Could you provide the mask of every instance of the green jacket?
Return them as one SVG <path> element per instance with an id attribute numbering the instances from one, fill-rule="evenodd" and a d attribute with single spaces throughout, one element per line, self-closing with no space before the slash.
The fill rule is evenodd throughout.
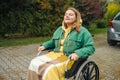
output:
<path id="1" fill-rule="evenodd" d="M 70 32 L 64 42 L 63 53 L 67 56 L 68 56 L 72 53 L 74 52 L 78 54 L 79 57 L 86 57 L 94 53 L 95 50 L 94 43 L 93 39 L 91 35 L 86 28 L 85 28 L 81 26 L 80 28 L 80 32 L 79 33 L 74 29 Z M 44 47 L 47 48 L 54 48 L 55 53 L 56 52 L 59 52 L 60 46 L 60 42 L 63 37 L 64 32 L 62 28 L 63 27 L 59 27 L 54 33 L 53 37 L 48 41 L 44 43 L 43 44 Z"/>

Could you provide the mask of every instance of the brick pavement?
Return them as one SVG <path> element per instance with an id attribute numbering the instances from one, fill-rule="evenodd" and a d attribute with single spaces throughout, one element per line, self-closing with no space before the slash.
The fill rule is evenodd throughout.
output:
<path id="1" fill-rule="evenodd" d="M 0 80 L 25 80 L 26 74 L 29 64 L 32 58 L 33 59 L 37 54 L 37 49 L 39 45 L 40 44 L 31 44 L 33 45 L 22 46 L 8 47 L 6 48 L 0 47 Z M 120 80 L 120 62 L 119 64 L 120 58 L 120 53 L 119 55 L 120 49 L 120 45 L 116 46 L 113 47 L 108 45 L 106 41 L 107 40 L 105 36 L 104 35 L 100 35 L 97 37 L 95 37 L 95 41 L 96 51 L 94 55 L 89 58 L 92 59 L 98 64 L 100 72 L 100 80 Z M 100 39 L 102 38 L 103 40 Z"/>
<path id="2" fill-rule="evenodd" d="M 3 48 L 2 46 L 0 49 L 0 80 L 25 80 L 27 69 L 31 60 L 31 59 L 35 57 L 37 53 L 37 47 L 40 45 L 27 45 L 29 46 L 25 46 L 11 47 Z"/>

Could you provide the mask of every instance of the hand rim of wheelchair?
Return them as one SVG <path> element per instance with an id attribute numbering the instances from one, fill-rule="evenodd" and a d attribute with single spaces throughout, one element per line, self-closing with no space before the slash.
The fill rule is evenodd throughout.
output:
<path id="1" fill-rule="evenodd" d="M 99 69 L 95 62 L 91 60 L 88 60 L 86 61 L 82 64 L 77 72 L 76 77 L 75 75 L 75 80 L 99 80 Z"/>

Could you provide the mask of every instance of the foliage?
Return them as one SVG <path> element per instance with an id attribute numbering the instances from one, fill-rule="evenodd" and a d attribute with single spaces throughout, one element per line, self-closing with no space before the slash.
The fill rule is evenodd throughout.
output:
<path id="1" fill-rule="evenodd" d="M 55 27 L 61 25 L 61 23 L 63 18 L 63 14 L 66 8 L 71 5 L 71 1 L 70 0 L 66 0 L 66 1 L 63 0 L 31 0 L 2 0 L 0 4 L 0 10 L 3 11 L 0 15 L 1 19 L 0 24 L 1 28 L 0 32 L 0 36 L 3 36 L 18 33 L 22 34 L 24 36 L 45 36 L 52 35 L 54 31 L 57 27 Z"/>
<path id="2" fill-rule="evenodd" d="M 67 8 L 73 5 L 79 10 L 81 11 L 81 13 L 84 23 L 83 21 L 83 25 L 88 25 L 92 22 L 98 18 L 100 18 L 102 15 L 101 4 L 96 0 L 1 0 L 2 3 L 0 3 L 0 11 L 2 11 L 2 13 L 0 13 L 1 20 L 0 23 L 1 28 L 0 31 L 0 36 L 4 37 L 19 34 L 20 36 L 20 33 L 23 37 L 36 36 L 51 36 L 56 28 L 60 25 L 61 25 L 63 18 L 64 13 L 66 9 Z"/>
<path id="3" fill-rule="evenodd" d="M 21 1 L 17 0 L 1 0 L 2 3 L 0 3 L 0 11 L 2 11 L 0 15 L 1 19 L 0 20 L 1 20 L 0 23 L 1 29 L 0 30 L 0 34 L 3 38 L 5 35 L 5 34 L 9 34 L 13 33 L 11 34 L 18 32 L 19 32 L 20 28 L 19 24 L 22 24 L 19 22 L 22 22 L 20 21 L 24 19 L 24 18 L 21 13 L 24 13 L 26 5 L 27 6 L 28 5 L 26 0 L 19 0 Z"/>
<path id="4" fill-rule="evenodd" d="M 95 22 L 93 21 L 95 20 L 102 17 L 103 16 L 102 12 L 102 8 L 101 10 L 102 6 L 101 3 L 96 0 L 82 0 L 78 1 L 80 0 L 75 0 L 76 2 L 75 6 L 81 13 L 82 18 L 83 20 L 83 24 L 88 26 L 91 22 Z"/>
<path id="5" fill-rule="evenodd" d="M 120 5 L 115 3 L 109 3 L 107 8 L 107 12 L 105 13 L 105 17 L 108 21 L 112 19 L 113 19 L 113 18 L 120 10 Z"/>
<path id="6" fill-rule="evenodd" d="M 98 34 L 106 34 L 107 32 L 108 27 L 107 29 L 107 27 L 103 28 L 97 28 L 97 25 L 95 23 L 91 23 L 93 24 L 90 24 L 90 30 L 89 28 L 90 33 L 94 35 L 95 33 L 95 35 Z"/>
<path id="7" fill-rule="evenodd" d="M 102 8 L 105 14 L 106 10 L 107 12 L 107 7 L 109 3 L 113 3 L 120 4 L 120 0 L 99 0 L 99 2 L 103 4 Z"/>
<path id="8" fill-rule="evenodd" d="M 96 21 L 97 28 L 103 28 L 107 27 L 108 22 L 107 24 L 106 20 L 102 19 Z"/>
<path id="9" fill-rule="evenodd" d="M 35 6 L 37 10 L 39 17 L 38 15 L 39 20 L 37 20 L 41 22 L 35 24 L 37 25 L 34 26 L 38 26 L 41 28 L 37 29 L 40 31 L 36 33 L 37 27 L 35 28 L 32 28 L 31 29 L 31 31 L 30 30 L 29 32 L 33 34 L 33 33 L 35 34 L 35 33 L 39 35 L 37 36 L 41 36 L 52 35 L 55 29 L 60 25 L 61 25 L 61 23 L 63 19 L 63 14 L 65 10 L 71 3 L 72 2 L 68 0 L 66 4 L 64 0 L 58 0 L 60 1 L 56 0 L 38 0 L 33 4 L 34 6 L 34 8 Z M 34 29 L 34 30 L 35 31 L 33 32 L 30 32 L 33 30 Z"/>

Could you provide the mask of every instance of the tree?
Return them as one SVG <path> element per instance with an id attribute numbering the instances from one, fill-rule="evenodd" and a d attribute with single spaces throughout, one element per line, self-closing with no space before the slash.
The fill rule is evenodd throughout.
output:
<path id="1" fill-rule="evenodd" d="M 107 10 L 107 8 L 108 4 L 113 3 L 120 5 L 120 0 L 99 0 L 99 3 L 100 1 L 103 5 L 102 8 L 104 12 L 104 14 Z"/>
<path id="2" fill-rule="evenodd" d="M 70 6 L 72 1 L 68 0 L 64 1 L 66 0 L 32 0 L 33 3 L 32 4 L 36 10 L 36 12 L 39 16 L 35 18 L 37 18 L 37 22 L 33 24 L 35 24 L 35 25 L 34 27 L 30 27 L 29 32 L 31 35 L 36 34 L 34 35 L 41 36 L 46 36 L 50 35 L 48 36 L 52 35 L 56 28 L 60 25 L 61 25 L 63 18 L 64 12 L 68 6 Z"/>
<path id="3" fill-rule="evenodd" d="M 76 2 L 75 3 L 75 7 L 80 11 L 83 21 L 83 25 L 88 25 L 92 22 L 94 22 L 94 20 L 95 20 L 102 17 L 103 15 L 102 9 L 100 8 L 102 8 L 102 4 L 96 0 L 82 0 L 78 1 L 80 0 L 75 0 Z"/>
<path id="4" fill-rule="evenodd" d="M 0 30 L 0 35 L 3 37 L 5 37 L 6 34 L 10 34 L 17 33 L 21 30 L 19 30 L 20 28 L 19 23 L 18 23 L 20 18 L 24 18 L 23 17 L 19 17 L 19 14 L 25 10 L 27 5 L 28 5 L 27 0 L 1 0 L 0 3 L 1 1 L 0 6 L 0 12 L 1 10 L 0 17 L 0 25 L 1 29 Z"/>
<path id="5" fill-rule="evenodd" d="M 120 5 L 112 2 L 113 3 L 109 3 L 107 7 L 107 10 L 105 14 L 105 18 L 109 21 L 109 20 L 113 19 L 114 16 L 119 12 L 120 12 Z"/>
<path id="6" fill-rule="evenodd" d="M 52 35 L 54 31 L 57 27 L 55 26 L 61 25 L 61 23 L 63 19 L 64 12 L 68 6 L 70 6 L 72 1 L 70 0 L 38 0 L 1 0 L 2 3 L 0 3 L 0 11 L 3 11 L 0 14 L 0 27 L 1 27 L 0 31 L 0 35 L 4 37 L 7 33 L 7 35 L 14 34 L 18 33 L 19 34 L 30 36 L 48 36 Z"/>

